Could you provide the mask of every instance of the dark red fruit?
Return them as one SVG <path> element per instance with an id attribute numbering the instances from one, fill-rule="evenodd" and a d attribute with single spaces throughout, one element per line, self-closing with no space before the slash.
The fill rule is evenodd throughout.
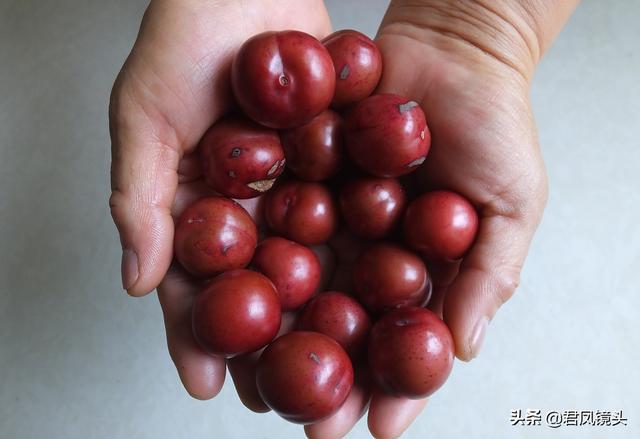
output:
<path id="1" fill-rule="evenodd" d="M 384 238 L 390 234 L 399 222 L 406 206 L 407 196 L 402 186 L 396 179 L 388 178 L 364 178 L 349 181 L 340 192 L 339 203 L 343 218 L 350 232 L 360 237 L 373 240 Z"/>
<path id="2" fill-rule="evenodd" d="M 424 263 L 419 256 L 408 250 L 394 244 L 383 243 L 374 245 L 364 250 L 356 261 L 353 271 L 353 279 L 355 292 L 361 303 L 374 314 L 405 306 L 424 306 L 430 298 L 432 289 L 431 282 Z"/>
<path id="3" fill-rule="evenodd" d="M 335 232 L 337 228 L 337 210 L 333 199 L 328 189 L 322 184 L 297 181 L 289 181 L 277 186 L 267 194 L 265 204 L 265 217 L 268 224 L 275 233 L 286 237 L 299 243 L 307 245 L 314 245 L 326 242 Z"/>
<path id="4" fill-rule="evenodd" d="M 284 152 L 277 132 L 259 125 L 246 119 L 234 118 L 228 118 L 214 124 L 205 134 L 200 143 L 199 148 L 205 180 L 217 192 L 228 197 L 244 199 L 256 197 L 271 188 L 277 177 L 283 172 L 285 163 Z"/>
<path id="5" fill-rule="evenodd" d="M 285 311 L 297 309 L 305 303 L 316 291 L 319 285 L 321 276 L 321 267 L 317 256 L 311 249 L 292 241 L 279 237 L 271 237 L 262 241 L 256 249 L 252 263 L 253 267 L 268 277 L 274 284 L 280 298 L 281 307 Z"/>
<path id="6" fill-rule="evenodd" d="M 474 241 L 478 227 L 478 216 L 472 204 L 465 198 L 454 192 L 441 190 L 425 193 L 413 201 L 409 206 L 405 215 L 403 227 L 405 240 L 410 247 L 424 254 L 428 259 L 455 260 L 462 258 Z"/>
<path id="7" fill-rule="evenodd" d="M 323 43 L 330 54 L 333 61 L 336 73 L 336 84 L 332 105 L 338 107 L 357 102 L 367 97 L 373 92 L 379 81 L 382 73 L 382 56 L 376 44 L 365 35 L 354 30 L 341 30 L 330 35 L 324 39 Z"/>
<path id="8" fill-rule="evenodd" d="M 397 95 L 389 94 L 381 94 L 372 96 L 358 103 L 347 117 L 347 147 L 351 158 L 360 167 L 371 174 L 382 177 L 397 177 L 411 172 L 424 162 L 430 147 L 430 134 L 426 123 L 424 114 L 418 103 Z"/>
<path id="9" fill-rule="evenodd" d="M 244 269 L 238 269 L 223 273 L 211 281 L 196 298 L 193 308 L 192 321 L 194 337 L 202 348 L 209 353 L 229 358 L 241 354 L 258 350 L 270 342 L 276 335 L 280 326 L 281 313 L 278 295 L 271 281 L 262 274 Z"/>
<path id="10" fill-rule="evenodd" d="M 319 294 L 308 303 L 298 317 L 297 329 L 305 331 L 313 331 L 325 334 L 338 342 L 355 362 L 364 352 L 371 327 L 371 321 L 365 309 L 353 298 L 341 292 L 331 291 Z"/>
<path id="11" fill-rule="evenodd" d="M 237 203 L 227 198 L 218 197 L 202 198 L 190 205 L 179 218 L 176 228 L 174 242 L 175 256 L 184 268 L 192 274 L 201 277 L 210 277 L 227 270 L 244 267 L 251 261 L 257 242 L 257 228 L 249 214 Z"/>
<path id="12" fill-rule="evenodd" d="M 343 160 L 344 140 L 344 121 L 335 111 L 326 110 L 308 123 L 300 127 L 282 132 L 281 136 L 288 167 L 298 178 L 309 181 L 321 181 L 333 176 L 339 169 Z"/>
<path id="13" fill-rule="evenodd" d="M 256 375 L 257 387 L 264 402 L 279 415 L 291 422 L 306 424 L 317 422 L 335 413 L 345 401 L 353 385 L 354 374 L 351 362 L 347 354 L 336 341 L 321 333 L 293 331 L 278 338 L 266 348 L 259 359 Z"/>
<path id="14" fill-rule="evenodd" d="M 368 356 L 371 375 L 380 388 L 386 392 L 398 396 L 415 399 L 425 398 L 433 393 L 445 383 L 452 369 L 454 360 L 454 343 L 449 328 L 436 314 L 424 308 L 406 307 L 391 312 L 382 317 L 373 327 L 369 341 Z"/>
<path id="15" fill-rule="evenodd" d="M 326 49 L 315 37 L 302 32 L 290 30 L 278 32 L 265 32 L 252 37 L 243 44 L 236 55 L 232 67 L 231 78 L 232 86 L 237 102 L 245 113 L 260 124 L 279 129 L 296 127 L 306 123 L 327 108 L 333 96 L 335 85 L 335 73 L 332 60 Z"/>

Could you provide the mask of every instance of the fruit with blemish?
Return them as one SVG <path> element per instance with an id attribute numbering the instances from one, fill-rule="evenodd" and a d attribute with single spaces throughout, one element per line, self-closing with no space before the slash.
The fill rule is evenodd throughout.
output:
<path id="1" fill-rule="evenodd" d="M 257 244 L 257 228 L 247 211 L 234 201 L 224 197 L 208 197 L 199 200 L 189 206 L 181 215 L 176 225 L 174 241 L 174 249 L 176 258 L 185 269 L 192 274 L 199 277 L 210 277 L 225 271 L 244 267 L 250 262 Z"/>
<path id="2" fill-rule="evenodd" d="M 353 367 L 348 355 L 336 341 L 325 335 L 316 332 L 294 331 L 278 338 L 265 349 L 258 362 L 256 374 L 256 381 L 259 393 L 266 404 L 282 417 L 292 422 L 306 424 L 317 422 L 333 414 L 342 406 L 353 386 L 354 374 Z"/>
<path id="3" fill-rule="evenodd" d="M 227 197 L 243 199 L 256 197 L 270 189 L 278 176 L 282 173 L 285 167 L 285 156 L 277 131 L 263 127 L 249 120 L 235 117 L 222 120 L 216 123 L 206 132 L 199 145 L 199 149 L 205 181 L 216 191 Z"/>
<path id="4" fill-rule="evenodd" d="M 360 167 L 371 174 L 381 177 L 396 177 L 410 173 L 423 163 L 427 156 L 430 146 L 430 135 L 424 113 L 418 103 L 398 95 L 392 94 L 377 94 L 369 97 L 357 103 L 347 118 L 347 149 L 352 160 Z"/>

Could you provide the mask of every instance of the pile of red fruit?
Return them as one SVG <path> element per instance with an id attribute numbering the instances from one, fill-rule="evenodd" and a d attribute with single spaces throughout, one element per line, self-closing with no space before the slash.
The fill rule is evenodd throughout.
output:
<path id="1" fill-rule="evenodd" d="M 374 385 L 390 394 L 413 398 L 427 397 L 445 382 L 453 366 L 454 346 L 450 331 L 438 316 L 425 308 L 433 290 L 425 261 L 460 259 L 475 239 L 478 220 L 473 206 L 458 194 L 444 190 L 415 194 L 397 179 L 416 170 L 425 161 L 430 147 L 430 135 L 423 111 L 417 102 L 394 94 L 372 94 L 382 75 L 382 57 L 373 40 L 351 29 L 332 34 L 321 42 L 299 31 L 267 32 L 246 40 L 233 61 L 231 77 L 234 96 L 243 114 L 230 115 L 213 124 L 198 146 L 206 182 L 221 196 L 200 199 L 187 208 L 176 225 L 175 258 L 193 275 L 210 280 L 197 297 L 193 309 L 193 333 L 199 345 L 210 354 L 230 358 L 262 350 L 256 369 L 256 388 L 266 405 L 290 421 L 309 424 L 330 416 L 343 404 L 354 383 L 354 368 L 367 371 Z M 365 245 L 351 268 L 351 291 L 321 292 L 321 263 L 310 246 L 328 243 L 342 229 Z M 248 212 L 234 200 L 262 196 L 263 213 L 267 228 L 261 232 Z M 282 312 L 299 310 L 294 330 L 276 338 L 280 328 Z"/>

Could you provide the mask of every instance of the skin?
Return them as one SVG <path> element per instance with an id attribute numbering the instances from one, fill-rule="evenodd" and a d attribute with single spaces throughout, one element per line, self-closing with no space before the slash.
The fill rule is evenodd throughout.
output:
<path id="1" fill-rule="evenodd" d="M 535 66 L 579 1 L 575 0 L 509 0 L 497 4 L 483 0 L 449 3 L 442 0 L 392 1 L 376 38 L 385 62 L 379 92 L 397 92 L 420 100 L 434 138 L 423 181 L 425 190 L 441 184 L 464 195 L 478 207 L 480 215 L 479 238 L 461 263 L 431 265 L 435 288 L 430 307 L 443 315 L 453 334 L 458 359 L 469 360 L 479 353 L 480 339 L 475 330 L 479 322 L 488 321 L 515 290 L 529 244 L 540 219 L 547 196 L 546 176 L 538 145 L 529 99 L 529 89 Z M 206 129 L 230 108 L 229 72 L 233 53 L 250 36 L 271 29 L 300 29 L 322 39 L 332 31 L 323 2 L 314 0 L 180 1 L 152 0 L 143 20 L 138 38 L 113 88 L 110 107 L 110 129 L 112 141 L 112 193 L 109 202 L 123 248 L 123 288 L 133 296 L 143 296 L 157 287 L 164 315 L 169 352 L 186 389 L 194 398 L 209 399 L 219 392 L 225 379 L 225 361 L 202 352 L 191 335 L 190 309 L 201 284 L 176 266 L 172 267 L 173 220 L 190 202 L 211 192 L 200 180 L 199 166 L 191 154 Z M 398 438 L 426 405 L 426 401 L 391 397 L 356 385 L 341 410 L 328 419 L 304 429 L 311 438 L 334 438 L 344 436 L 368 407 L 368 427 L 375 438 Z"/>

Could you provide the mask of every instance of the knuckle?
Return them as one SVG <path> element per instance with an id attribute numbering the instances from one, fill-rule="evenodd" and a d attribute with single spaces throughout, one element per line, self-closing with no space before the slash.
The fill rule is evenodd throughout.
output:
<path id="1" fill-rule="evenodd" d="M 520 283 L 520 270 L 515 268 L 511 268 L 497 271 L 493 277 L 494 277 L 493 281 L 495 286 L 495 292 L 499 301 L 498 305 L 500 306 L 507 302 L 514 294 Z"/>
<path id="2" fill-rule="evenodd" d="M 123 192 L 115 188 L 112 192 L 109 198 L 109 206 L 111 215 L 114 222 L 119 231 L 121 231 L 121 228 L 126 220 L 126 214 L 128 203 L 127 198 Z"/>

